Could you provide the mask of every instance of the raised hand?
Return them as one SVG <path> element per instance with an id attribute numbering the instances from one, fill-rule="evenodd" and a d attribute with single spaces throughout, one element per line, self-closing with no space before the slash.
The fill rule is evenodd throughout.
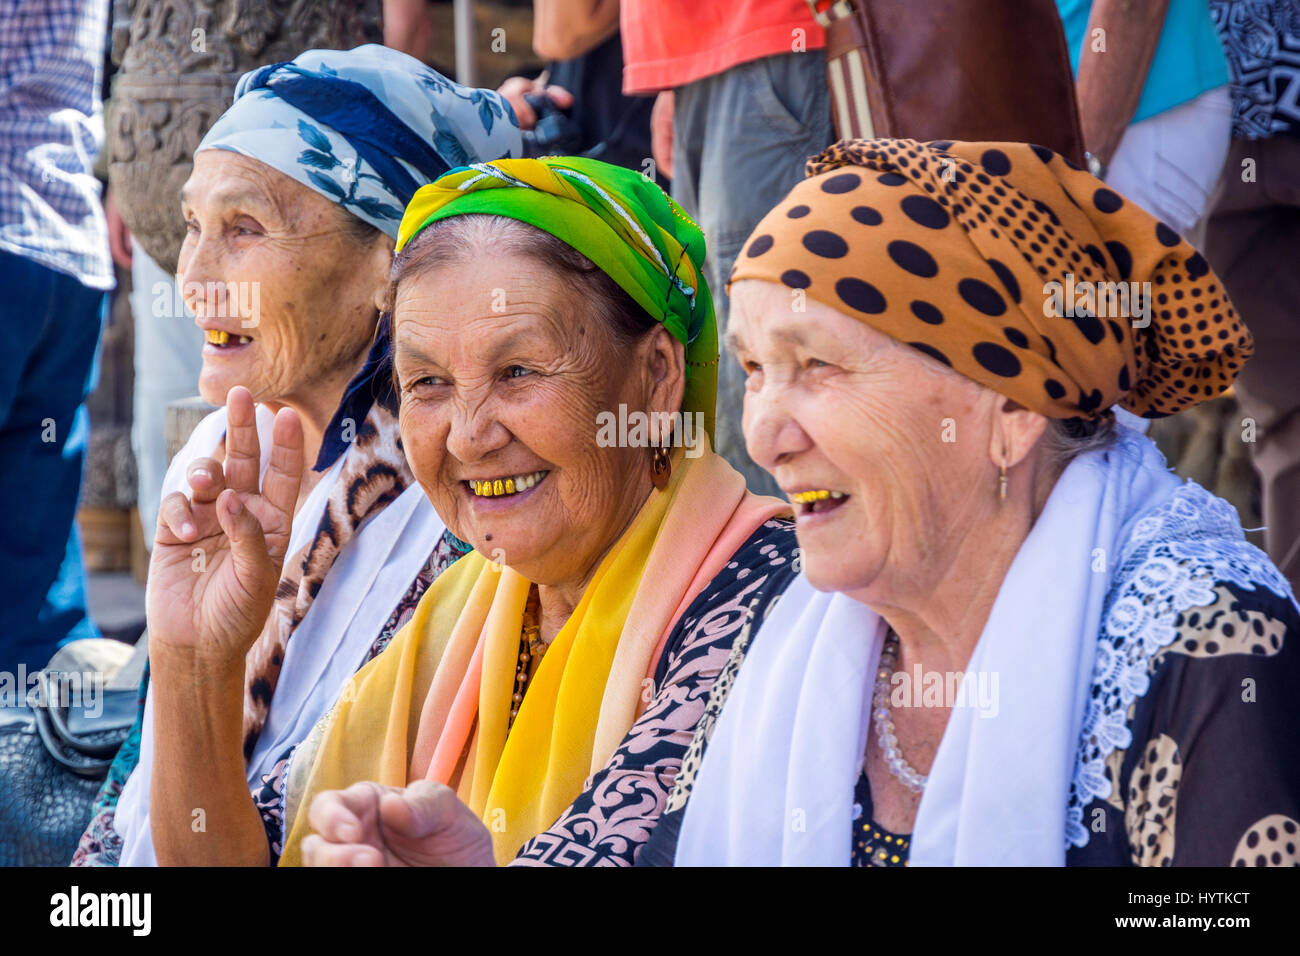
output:
<path id="1" fill-rule="evenodd" d="M 492 841 L 488 829 L 448 786 L 421 780 L 401 789 L 365 781 L 340 791 L 323 791 L 316 796 L 309 808 L 309 821 L 316 832 L 304 838 L 301 851 L 305 866 L 495 866 Z"/>
<path id="2" fill-rule="evenodd" d="M 211 458 L 195 461 L 187 473 L 194 497 L 175 492 L 162 499 L 147 586 L 147 614 L 151 646 L 185 647 L 216 658 L 242 660 L 261 630 L 272 605 L 288 545 L 304 464 L 302 424 L 293 410 L 281 409 L 274 418 L 272 450 L 266 476 L 259 483 L 260 453 L 254 402 L 248 390 L 238 385 L 229 391 L 225 464 Z"/>

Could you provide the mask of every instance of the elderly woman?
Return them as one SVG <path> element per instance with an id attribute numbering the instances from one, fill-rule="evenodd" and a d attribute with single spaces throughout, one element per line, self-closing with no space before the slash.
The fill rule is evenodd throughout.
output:
<path id="1" fill-rule="evenodd" d="M 1300 678 L 1300 615 L 1283 577 L 1245 537 L 1227 504 L 1171 474 L 1148 438 L 1112 423 L 1111 404 L 1152 419 L 1221 395 L 1250 354 L 1251 342 L 1204 259 L 1168 227 L 1041 146 L 879 140 L 842 142 L 811 162 L 805 179 L 755 229 L 733 271 L 731 345 L 748 375 L 744 426 L 749 449 L 794 500 L 803 570 L 750 642 L 738 642 L 642 863 L 725 864 L 1281 865 L 1300 861 L 1300 748 L 1292 731 L 1294 688 Z M 1155 300 L 1122 316 L 1087 299 L 1123 281 Z"/>
<path id="2" fill-rule="evenodd" d="M 591 160 L 550 158 L 478 164 L 450 173 L 418 192 L 403 221 L 389 292 L 403 444 L 416 479 L 452 532 L 475 547 L 433 583 L 387 650 L 361 669 L 289 764 L 283 863 L 500 862 L 631 864 L 654 825 L 703 708 L 704 698 L 742 628 L 792 576 L 794 536 L 787 503 L 747 493 L 743 478 L 709 449 L 716 383 L 717 341 L 700 230 L 656 185 L 633 172 Z M 296 420 L 282 410 L 263 484 L 224 491 L 214 504 L 171 512 L 158 540 L 162 562 L 189 560 L 188 520 L 203 523 L 198 535 L 230 536 L 232 560 L 205 586 L 191 576 L 168 600 L 167 639 L 220 640 L 233 615 L 256 620 L 269 598 L 264 581 L 282 549 L 283 513 L 293 499 L 302 457 Z M 233 825 L 250 832 L 261 826 L 252 812 Z M 467 823 L 448 836 L 440 815 Z"/>
<path id="3" fill-rule="evenodd" d="M 273 821 L 284 758 L 332 704 L 345 681 L 391 637 L 433 577 L 468 548 L 452 538 L 414 481 L 402 451 L 388 375 L 389 336 L 378 320 L 377 299 L 384 291 L 401 212 L 418 187 L 466 161 L 520 154 L 521 138 L 510 109 L 495 93 L 458 87 L 410 57 L 382 47 L 366 46 L 349 51 L 308 51 L 290 63 L 255 70 L 240 79 L 234 103 L 202 141 L 180 200 L 189 231 L 178 262 L 179 285 L 206 336 L 199 390 L 209 402 L 226 405 L 203 421 L 170 468 L 160 512 L 160 534 L 175 546 L 153 554 L 148 599 L 152 686 L 143 719 L 138 761 L 113 809 L 112 791 L 129 768 L 134 747 L 124 752 L 78 853 L 77 863 L 231 862 L 269 857 L 258 809 Z M 223 593 L 231 554 L 200 516 L 180 521 L 190 507 L 207 510 L 225 485 L 242 491 L 282 465 L 257 451 L 271 446 L 274 415 L 283 409 L 295 431 L 294 453 L 312 466 L 278 518 L 279 571 L 258 582 L 275 601 L 242 618 L 233 595 Z M 178 626 L 176 598 L 193 585 L 210 589 L 229 609 Z M 225 826 L 227 816 L 256 824 L 256 833 Z"/>

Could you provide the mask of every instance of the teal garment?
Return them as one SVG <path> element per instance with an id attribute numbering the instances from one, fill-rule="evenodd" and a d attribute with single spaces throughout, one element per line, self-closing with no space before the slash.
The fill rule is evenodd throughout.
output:
<path id="1" fill-rule="evenodd" d="M 1137 109 L 1130 123 L 1136 123 L 1189 101 L 1205 92 L 1229 83 L 1228 65 L 1208 7 L 1207 0 L 1170 0 L 1163 28 Z M 1092 5 L 1091 0 L 1057 0 L 1073 69 L 1077 75 L 1079 59 L 1085 44 L 1091 42 L 1087 28 Z"/>

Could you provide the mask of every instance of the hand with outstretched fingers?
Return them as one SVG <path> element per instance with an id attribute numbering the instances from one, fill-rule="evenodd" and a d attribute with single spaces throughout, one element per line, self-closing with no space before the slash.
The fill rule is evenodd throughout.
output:
<path id="1" fill-rule="evenodd" d="M 313 832 L 302 842 L 302 860 L 306 866 L 495 866 L 492 836 L 478 816 L 458 798 L 454 790 L 442 784 L 420 779 L 404 789 L 363 781 L 340 791 L 323 791 L 314 798 L 308 812 Z"/>
<path id="2" fill-rule="evenodd" d="M 187 473 L 193 497 L 174 491 L 161 502 L 147 585 L 147 615 L 151 646 L 188 649 L 205 658 L 242 661 L 262 629 L 273 603 L 288 544 L 304 466 L 304 440 L 301 422 L 294 410 L 282 409 L 275 416 L 269 465 L 260 481 L 260 449 L 253 398 L 247 389 L 239 385 L 229 391 L 224 463 L 210 457 L 192 462 Z"/>

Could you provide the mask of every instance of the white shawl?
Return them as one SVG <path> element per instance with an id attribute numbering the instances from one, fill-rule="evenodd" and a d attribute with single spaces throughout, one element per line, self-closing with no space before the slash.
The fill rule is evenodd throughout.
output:
<path id="1" fill-rule="evenodd" d="M 1125 427 L 1111 449 L 1081 455 L 1066 468 L 1005 577 L 967 670 L 998 676 L 997 716 L 981 716 L 976 707 L 954 707 L 932 766 L 912 833 L 911 865 L 1061 865 L 1076 829 L 1067 810 L 1080 771 L 1080 744 L 1106 600 L 1138 519 L 1169 503 L 1181 484 L 1149 439 Z M 850 862 L 853 793 L 870 731 L 871 692 L 886 626 L 870 609 L 841 594 L 820 594 L 801 576 L 785 593 L 755 638 L 705 752 L 683 819 L 676 859 L 678 865 L 846 865 Z"/>

